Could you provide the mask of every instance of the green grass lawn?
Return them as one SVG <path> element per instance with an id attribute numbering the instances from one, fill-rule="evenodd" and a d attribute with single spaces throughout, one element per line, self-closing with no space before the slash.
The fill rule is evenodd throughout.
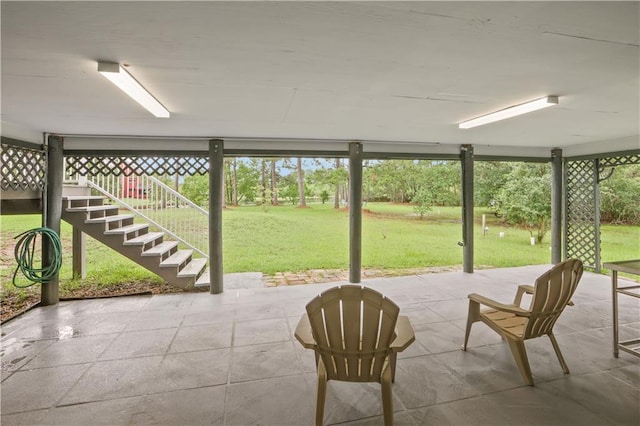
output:
<path id="1" fill-rule="evenodd" d="M 460 207 L 435 207 L 421 219 L 416 215 L 411 206 L 385 203 L 368 203 L 366 207 L 373 215 L 366 215 L 363 221 L 363 266 L 376 266 L 389 268 L 400 267 L 440 266 L 461 265 L 463 248 L 457 243 L 462 241 L 461 212 Z M 505 267 L 549 263 L 551 254 L 546 244 L 531 246 L 528 231 L 507 226 L 501 223 L 488 211 L 477 209 L 474 231 L 474 264 L 484 267 Z M 490 229 L 483 235 L 481 223 L 483 213 L 486 214 L 486 224 Z M 504 237 L 500 238 L 500 232 L 504 232 Z M 386 266 L 395 264 L 399 266 Z"/>
<path id="2" fill-rule="evenodd" d="M 281 271 L 294 271 L 311 269 L 348 268 L 348 239 L 349 227 L 347 211 L 335 211 L 330 205 L 314 204 L 313 207 L 302 209 L 291 206 L 272 207 L 265 211 L 260 207 L 247 207 L 227 208 L 223 213 L 223 253 L 224 269 L 229 272 L 258 271 L 269 274 Z"/>
<path id="3" fill-rule="evenodd" d="M 266 212 L 260 207 L 237 207 L 225 209 L 223 213 L 223 250 L 225 272 L 259 271 L 268 274 L 279 272 L 315 269 L 348 269 L 349 227 L 348 210 L 334 210 L 332 205 L 316 203 L 304 209 L 289 205 L 269 208 Z M 363 217 L 362 268 L 390 269 L 419 268 L 434 266 L 458 266 L 462 264 L 462 248 L 457 243 L 462 240 L 460 208 L 435 208 L 420 219 L 414 212 L 411 206 L 386 203 L 366 203 Z M 486 209 L 476 209 L 475 244 L 475 264 L 479 267 L 506 267 L 550 263 L 549 234 L 541 245 L 530 246 L 529 231 L 504 225 Z M 91 238 L 87 237 L 87 279 L 81 282 L 71 279 L 71 226 L 63 222 L 62 227 L 63 250 L 63 266 L 61 272 L 61 286 L 63 293 L 81 285 L 108 286 L 124 282 L 151 281 L 160 284 L 161 279 Z M 13 292 L 11 277 L 15 268 L 13 256 L 14 236 L 26 230 L 40 226 L 40 215 L 0 216 L 0 225 L 2 244 L 0 278 L 2 279 L 4 292 Z M 604 225 L 602 229 L 602 261 L 640 258 L 640 227 Z M 481 227 L 481 215 L 486 214 L 488 232 L 484 236 Z"/>

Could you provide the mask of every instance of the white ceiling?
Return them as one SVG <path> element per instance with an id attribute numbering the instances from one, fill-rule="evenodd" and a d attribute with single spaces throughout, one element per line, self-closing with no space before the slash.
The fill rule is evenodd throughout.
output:
<path id="1" fill-rule="evenodd" d="M 2 106 L 2 135 L 40 140 L 43 133 L 201 138 L 230 138 L 235 147 L 251 147 L 321 149 L 351 140 L 365 141 L 365 150 L 432 152 L 457 150 L 460 144 L 473 144 L 478 152 L 512 155 L 548 155 L 551 148 L 562 148 L 566 155 L 579 155 L 640 148 L 640 49 L 639 2 L 134 2 L 1 2 Z M 155 119 L 96 72 L 98 60 L 120 62 L 173 113 L 170 119 Z M 560 105 L 508 120 L 468 130 L 457 129 L 460 121 L 547 95 L 559 95 Z M 100 138 L 92 140 L 96 147 L 108 148 Z"/>

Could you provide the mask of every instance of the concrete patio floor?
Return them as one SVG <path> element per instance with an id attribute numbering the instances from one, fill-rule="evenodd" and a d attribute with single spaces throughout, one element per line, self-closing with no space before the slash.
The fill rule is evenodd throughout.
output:
<path id="1" fill-rule="evenodd" d="M 313 352 L 302 349 L 292 334 L 306 303 L 321 291 L 338 283 L 286 287 L 228 290 L 219 296 L 206 293 L 131 297 L 64 302 L 56 306 L 36 308 L 2 326 L 1 424 L 29 424 L 92 425 L 149 424 L 184 425 L 215 424 L 309 425 L 313 423 L 316 389 Z M 526 267 L 476 271 L 473 275 L 456 272 L 363 281 L 363 285 L 375 288 L 395 301 L 414 326 L 417 341 L 398 358 L 396 381 L 393 388 L 395 419 L 397 425 L 523 425 L 577 425 L 640 424 L 640 358 L 622 352 L 617 360 L 612 353 L 611 285 L 608 276 L 585 273 L 574 297 L 575 306 L 567 308 L 554 330 L 572 374 L 564 375 L 547 338 L 526 342 L 536 387 L 525 386 L 505 343 L 484 324 L 474 324 L 468 352 L 460 351 L 467 311 L 467 293 L 475 292 L 511 303 L 517 284 L 532 282 L 548 265 Z M 324 424 L 383 425 L 379 385 L 329 382 Z M 640 335 L 640 300 L 622 296 L 620 300 L 621 338 Z"/>

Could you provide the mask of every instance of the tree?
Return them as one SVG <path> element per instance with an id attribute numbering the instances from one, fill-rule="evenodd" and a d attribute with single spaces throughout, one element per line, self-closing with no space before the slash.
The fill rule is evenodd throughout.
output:
<path id="1" fill-rule="evenodd" d="M 223 164 L 223 185 L 224 189 L 223 206 L 224 207 L 232 202 L 230 198 L 232 192 L 230 186 L 232 185 L 231 168 L 231 160 L 227 159 L 224 159 Z"/>
<path id="2" fill-rule="evenodd" d="M 380 161 L 369 162 L 364 170 L 363 183 L 366 193 L 366 201 L 415 202 L 415 197 L 422 188 L 421 198 L 427 193 L 431 194 L 430 205 L 456 206 L 460 204 L 460 163 L 455 161 L 413 160 L 378 160 Z M 421 200 L 423 204 L 427 201 Z"/>
<path id="3" fill-rule="evenodd" d="M 226 167 L 227 163 L 225 159 L 223 162 L 223 167 L 222 180 L 220 189 L 222 192 L 222 198 L 221 196 L 222 204 L 222 208 L 226 209 L 227 207 L 227 197 L 229 193 L 229 192 L 226 186 L 228 181 L 226 170 L 228 168 Z"/>
<path id="4" fill-rule="evenodd" d="M 515 163 L 506 162 L 484 161 L 479 161 L 474 163 L 474 203 L 480 206 L 489 206 L 493 200 L 498 201 L 500 191 L 506 182 L 506 178 L 510 173 L 513 168 Z"/>
<path id="5" fill-rule="evenodd" d="M 153 191 L 148 188 L 140 188 L 143 189 L 147 199 L 155 204 L 157 208 L 163 209 L 167 207 L 167 194 L 163 191 Z M 152 176 L 170 188 L 173 184 L 171 176 L 166 174 L 155 174 Z M 142 182 L 137 176 L 138 182 Z"/>
<path id="6" fill-rule="evenodd" d="M 296 204 L 299 199 L 299 195 L 297 179 L 293 173 L 283 176 L 280 182 L 279 191 L 281 191 L 282 196 L 291 202 L 291 204 Z"/>
<path id="7" fill-rule="evenodd" d="M 368 198 L 375 200 L 385 200 L 403 203 L 411 200 L 411 195 L 417 191 L 416 182 L 417 184 L 416 174 L 417 168 L 415 162 L 408 160 L 381 160 L 368 167 L 365 175 L 367 180 L 365 184 L 369 193 Z"/>
<path id="8" fill-rule="evenodd" d="M 231 172 L 232 194 L 232 205 L 237 206 L 238 204 L 238 194 L 239 196 L 238 187 L 237 162 L 237 157 L 233 157 L 231 164 Z"/>
<path id="9" fill-rule="evenodd" d="M 260 185 L 257 189 L 260 194 L 261 201 L 261 205 L 265 206 L 267 197 L 267 182 L 266 161 L 265 159 L 261 159 L 260 162 L 261 169 L 260 170 L 261 172 L 260 177 L 261 175 Z"/>
<path id="10" fill-rule="evenodd" d="M 306 207 L 306 202 L 304 188 L 304 176 L 302 166 L 302 160 L 299 156 L 297 159 L 297 168 L 296 166 L 297 174 L 297 179 L 299 198 L 299 207 Z"/>
<path id="11" fill-rule="evenodd" d="M 271 201 L 272 205 L 277 206 L 279 203 L 278 197 L 277 182 L 277 175 L 276 159 L 271 160 L 271 177 L 270 181 L 271 195 Z"/>
<path id="12" fill-rule="evenodd" d="M 600 192 L 601 220 L 605 222 L 616 223 L 623 223 L 636 225 L 640 225 L 640 209 L 638 205 L 640 198 L 640 164 L 615 167 L 611 175 L 600 182 Z"/>
<path id="13" fill-rule="evenodd" d="M 551 173 L 549 164 L 515 163 L 511 171 L 505 178 L 505 182 L 499 193 L 508 222 L 513 224 L 526 226 L 538 243 L 542 242 L 547 231 L 551 215 Z"/>
<path id="14" fill-rule="evenodd" d="M 197 205 L 201 206 L 205 206 L 208 204 L 209 196 L 209 179 L 208 175 L 201 176 L 201 175 L 187 176 L 180 188 L 180 193 Z"/>
<path id="15" fill-rule="evenodd" d="M 339 209 L 340 207 L 340 186 L 341 182 L 338 180 L 336 180 L 335 183 L 334 207 L 334 209 Z M 336 158 L 335 163 L 335 169 L 336 171 L 341 170 L 341 163 L 340 158 Z"/>
<path id="16" fill-rule="evenodd" d="M 415 184 L 417 188 L 416 194 L 424 188 L 431 196 L 430 204 L 444 206 L 459 206 L 461 202 L 460 187 L 461 183 L 460 162 L 436 161 L 421 161 L 417 163 L 418 171 L 417 183 Z"/>
<path id="17" fill-rule="evenodd" d="M 343 166 L 342 159 L 314 159 L 315 162 L 313 170 L 304 173 L 304 179 L 305 195 L 312 194 L 315 196 L 322 197 L 322 192 L 326 191 L 329 194 L 334 193 L 334 208 L 339 208 L 341 199 L 346 199 L 345 191 L 347 187 L 348 171 Z"/>
<path id="18" fill-rule="evenodd" d="M 259 183 L 260 173 L 258 160 L 254 159 L 251 159 L 247 161 L 239 161 L 237 165 L 237 171 L 238 203 L 241 200 L 245 200 L 251 202 L 255 201 L 256 189 Z"/>
<path id="19" fill-rule="evenodd" d="M 431 210 L 431 203 L 433 199 L 433 195 L 430 190 L 425 187 L 419 189 L 413 197 L 414 210 L 419 216 L 421 220 L 425 213 Z"/>
<path id="20" fill-rule="evenodd" d="M 261 206 L 263 211 L 265 212 L 269 211 L 271 204 L 271 188 L 265 188 L 260 182 L 255 189 L 256 195 L 261 195 L 260 200 L 258 204 Z"/>

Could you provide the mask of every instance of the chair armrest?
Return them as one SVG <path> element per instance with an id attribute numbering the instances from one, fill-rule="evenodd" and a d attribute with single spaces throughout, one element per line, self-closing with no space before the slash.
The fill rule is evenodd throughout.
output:
<path id="1" fill-rule="evenodd" d="M 521 303 L 522 297 L 525 293 L 528 294 L 533 294 L 534 292 L 534 286 L 530 285 L 522 284 L 524 285 L 519 285 L 518 288 L 514 301 L 514 305 L 519 306 L 520 306 Z M 574 304 L 571 300 L 566 304 L 569 306 L 574 306 Z"/>
<path id="2" fill-rule="evenodd" d="M 500 311 L 512 313 L 518 316 L 525 316 L 525 317 L 530 315 L 530 311 L 523 309 L 518 306 L 510 305 L 501 303 L 475 293 L 468 295 L 468 298 L 472 301 L 489 307 Z"/>
<path id="3" fill-rule="evenodd" d="M 526 293 L 527 294 L 533 294 L 535 290 L 533 286 L 524 284 L 523 285 L 519 285 L 518 288 L 513 304 L 517 306 L 520 306 L 522 300 L 522 296 Z"/>
<path id="4" fill-rule="evenodd" d="M 304 347 L 308 349 L 315 349 L 316 343 L 313 337 L 310 322 L 307 314 L 304 314 L 300 319 L 298 323 L 294 334 L 296 338 L 302 345 Z"/>
<path id="5" fill-rule="evenodd" d="M 393 352 L 400 352 L 407 348 L 409 345 L 415 341 L 415 335 L 414 330 L 407 316 L 399 316 L 396 325 L 395 334 L 396 332 L 396 337 L 392 343 L 391 343 L 390 347 Z"/>

